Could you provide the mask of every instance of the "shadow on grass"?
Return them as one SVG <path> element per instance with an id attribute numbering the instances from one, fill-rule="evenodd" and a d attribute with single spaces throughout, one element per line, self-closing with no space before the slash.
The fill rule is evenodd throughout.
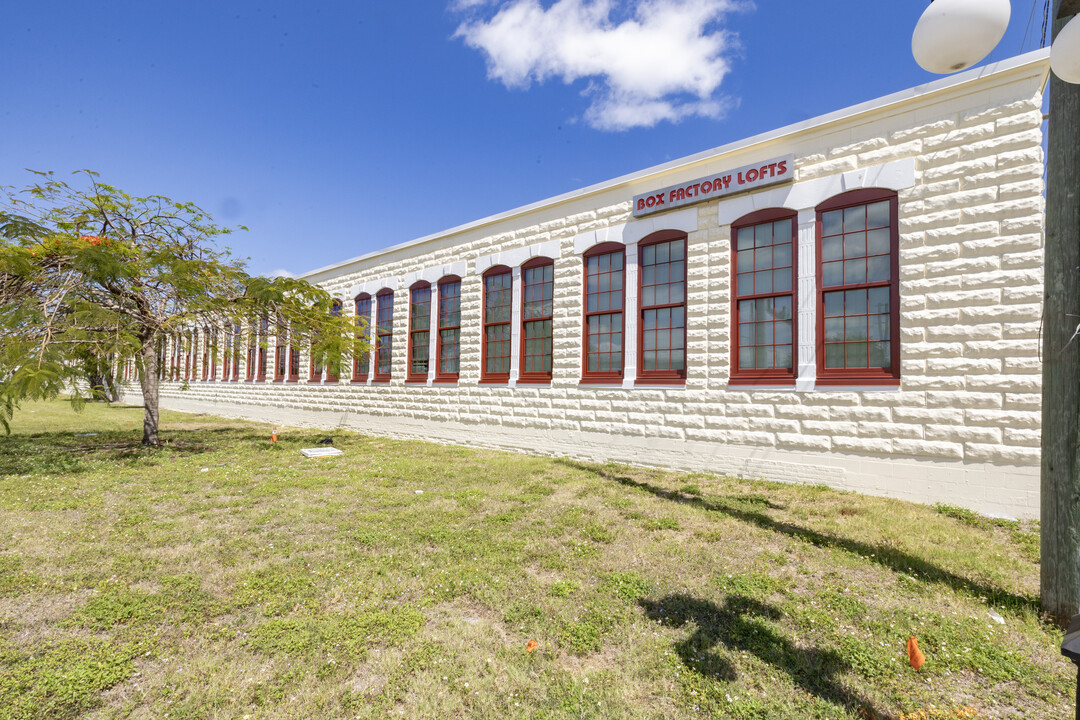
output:
<path id="1" fill-rule="evenodd" d="M 675 651 L 686 666 L 702 675 L 729 682 L 736 678 L 735 670 L 729 661 L 715 653 L 713 648 L 721 643 L 732 651 L 744 651 L 750 653 L 789 676 L 793 683 L 810 694 L 848 709 L 858 709 L 863 717 L 879 717 L 869 702 L 843 685 L 836 677 L 851 668 L 838 652 L 818 648 L 800 649 L 791 641 L 777 632 L 769 622 L 779 620 L 782 613 L 773 606 L 739 595 L 728 596 L 723 606 L 683 594 L 673 594 L 656 601 L 646 599 L 638 600 L 647 617 L 666 626 L 680 628 L 691 624 L 697 628 L 689 637 L 675 645 Z"/>
<path id="2" fill-rule="evenodd" d="M 661 499 L 699 507 L 708 511 L 720 513 L 744 522 L 821 547 L 844 551 L 899 573 L 913 574 L 928 582 L 944 585 L 975 598 L 985 598 L 992 604 L 1017 611 L 1028 609 L 1037 614 L 1041 611 L 1038 598 L 1017 594 L 1001 588 L 967 578 L 933 564 L 922 558 L 884 544 L 873 544 L 804 527 L 793 523 L 777 520 L 757 509 L 748 509 L 747 503 L 739 499 L 708 500 L 676 490 L 667 490 L 642 481 L 608 472 L 601 467 L 560 458 L 557 462 L 623 485 L 643 490 Z M 781 507 L 770 502 L 764 503 L 755 501 L 749 504 L 777 509 Z"/>
<path id="3" fill-rule="evenodd" d="M 56 432 L 0 436 L 0 475 L 51 474 L 77 474 L 95 469 L 95 464 L 103 461 L 116 463 L 121 466 L 130 466 L 177 457 L 199 455 L 215 451 L 226 444 L 264 442 L 266 438 L 260 434 L 231 427 L 221 427 L 196 430 L 162 431 L 162 445 L 157 447 L 143 446 L 141 442 L 141 431 L 101 431 L 91 436 L 86 433 Z"/>

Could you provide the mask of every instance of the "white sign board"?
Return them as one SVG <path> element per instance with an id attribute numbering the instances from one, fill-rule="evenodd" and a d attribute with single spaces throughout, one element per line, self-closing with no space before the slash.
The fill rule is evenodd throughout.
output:
<path id="1" fill-rule="evenodd" d="M 721 197 L 790 181 L 794 179 L 794 153 L 767 160 L 654 191 L 634 196 L 633 201 L 633 217 L 639 217 Z"/>

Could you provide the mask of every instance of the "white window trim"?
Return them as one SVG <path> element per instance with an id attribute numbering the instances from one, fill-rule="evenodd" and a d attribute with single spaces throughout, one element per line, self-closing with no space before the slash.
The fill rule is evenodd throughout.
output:
<path id="1" fill-rule="evenodd" d="M 411 287 L 416 281 L 425 281 L 435 286 L 440 279 L 449 275 L 464 277 L 467 272 L 467 264 L 464 260 L 452 263 L 438 266 L 434 266 L 409 273 L 403 276 L 402 283 L 403 287 Z"/>
<path id="2" fill-rule="evenodd" d="M 524 247 L 500 252 L 480 257 L 475 262 L 473 274 L 481 275 L 493 266 L 504 265 L 513 268 L 518 268 L 533 257 L 545 257 L 557 261 L 561 256 L 561 244 L 559 240 L 552 240 Z"/>
<path id="3" fill-rule="evenodd" d="M 388 289 L 396 293 L 399 285 L 398 278 L 392 277 L 377 281 L 373 281 L 353 286 L 348 291 L 348 299 L 355 301 L 356 297 L 361 294 L 366 293 L 372 296 L 373 300 L 379 291 L 384 289 Z"/>
<path id="4" fill-rule="evenodd" d="M 579 234 L 574 237 L 574 254 L 582 255 L 591 248 L 602 243 L 613 242 L 627 245 L 636 244 L 645 237 L 659 230 L 675 230 L 688 233 L 698 231 L 698 207 L 692 207 L 656 215 L 629 222 Z"/>
<path id="5" fill-rule="evenodd" d="M 777 188 L 755 192 L 720 201 L 718 207 L 718 218 L 720 226 L 730 225 L 736 220 L 754 211 L 770 208 L 785 208 L 798 211 L 811 210 L 826 200 L 847 191 L 866 188 L 882 188 L 898 191 L 915 186 L 915 161 L 913 157 L 899 160 L 784 186 Z"/>

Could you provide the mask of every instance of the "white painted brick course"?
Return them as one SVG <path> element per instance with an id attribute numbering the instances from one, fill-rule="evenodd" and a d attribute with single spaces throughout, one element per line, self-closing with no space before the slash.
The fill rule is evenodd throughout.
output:
<path id="1" fill-rule="evenodd" d="M 916 457 L 963 459 L 963 447 L 961 443 L 908 439 L 895 439 L 893 443 L 893 452 Z"/>
<path id="2" fill-rule="evenodd" d="M 1041 407 L 1041 393 L 1004 393 L 1004 407 L 1007 409 L 1030 409 L 1039 410 Z"/>
<path id="3" fill-rule="evenodd" d="M 950 118 L 946 118 L 941 120 L 895 131 L 890 134 L 889 140 L 894 143 L 902 143 L 916 139 L 939 135 L 950 131 L 956 127 L 956 123 L 954 119 Z"/>

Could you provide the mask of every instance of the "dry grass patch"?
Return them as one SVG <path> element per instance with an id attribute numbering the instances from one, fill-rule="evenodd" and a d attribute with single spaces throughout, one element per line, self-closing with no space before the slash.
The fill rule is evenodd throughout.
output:
<path id="1" fill-rule="evenodd" d="M 283 428 L 273 446 L 263 425 L 165 413 L 162 433 L 173 442 L 159 451 L 132 447 L 141 427 L 141 409 L 90 406 L 81 416 L 56 403 L 31 406 L 16 418 L 16 434 L 0 440 L 0 547 L 0 720 L 40 718 L 421 718 L 891 718 L 934 707 L 986 718 L 1021 716 L 1070 717 L 1073 669 L 1056 651 L 1062 634 L 1037 615 L 1037 524 L 995 521 L 945 506 L 932 508 L 804 486 L 794 486 L 332 433 L 344 456 L 309 461 L 298 454 L 327 433 Z M 917 634 L 928 661 L 918 674 L 905 663 L 904 642 Z"/>

